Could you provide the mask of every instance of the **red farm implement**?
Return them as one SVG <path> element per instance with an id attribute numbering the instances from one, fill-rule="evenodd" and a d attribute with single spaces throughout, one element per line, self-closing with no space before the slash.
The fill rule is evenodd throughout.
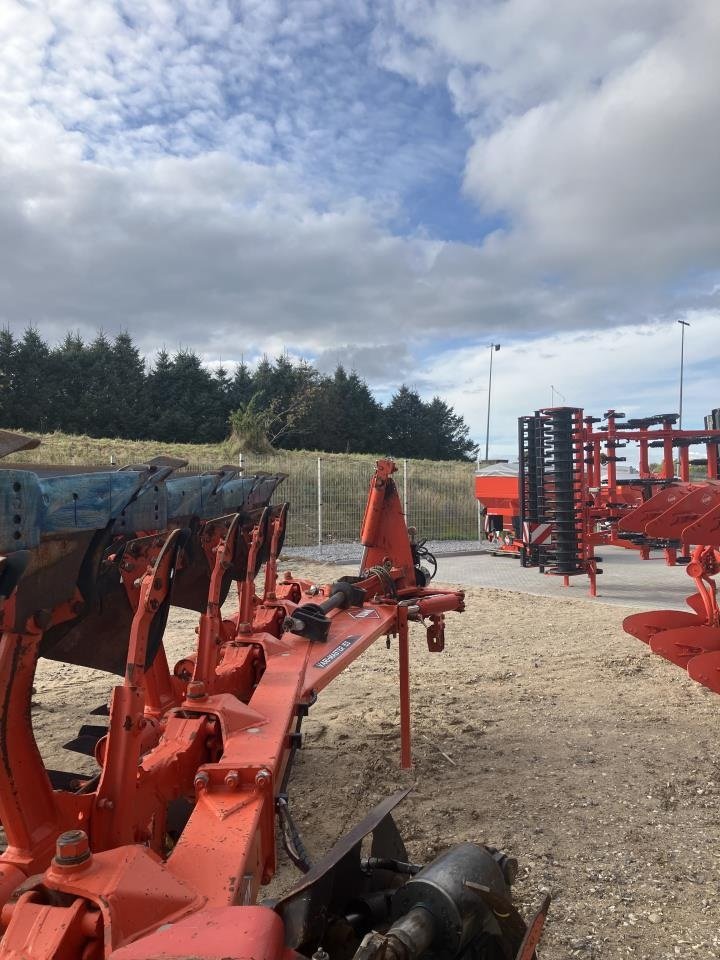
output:
<path id="1" fill-rule="evenodd" d="M 720 482 L 712 481 L 707 483 L 684 484 L 661 491 L 643 505 L 626 523 L 636 537 L 646 536 L 651 539 L 679 540 L 692 555 L 685 569 L 694 582 L 695 590 L 686 600 L 690 611 L 659 610 L 633 614 L 623 621 L 625 631 L 648 644 L 653 651 L 676 665 L 686 668 L 692 679 L 720 694 L 720 611 L 718 607 L 715 577 L 720 570 Z"/>
<path id="2" fill-rule="evenodd" d="M 517 471 L 512 464 L 500 463 L 479 469 L 475 476 L 475 496 L 484 512 L 484 530 L 486 538 L 496 545 L 499 552 L 513 556 L 519 556 L 522 545 L 520 523 L 520 505 L 519 482 Z"/>
<path id="3" fill-rule="evenodd" d="M 361 533 L 364 554 L 359 574 L 322 587 L 277 571 L 288 506 L 269 503 L 283 476 L 240 477 L 231 467 L 203 475 L 175 474 L 182 463 L 163 458 L 117 471 L 50 476 L 38 469 L 0 469 L 0 816 L 8 843 L 0 859 L 0 957 L 28 960 L 179 960 L 290 960 L 295 957 L 379 960 L 471 956 L 479 960 L 532 960 L 547 902 L 528 930 L 509 899 L 516 863 L 494 849 L 472 843 L 456 846 L 425 867 L 410 863 L 390 813 L 407 790 L 382 803 L 314 865 L 310 863 L 290 808 L 288 789 L 293 760 L 301 744 L 301 724 L 320 692 L 378 638 L 396 638 L 398 648 L 401 764 L 410 767 L 409 623 L 425 623 L 429 651 L 443 651 L 446 613 L 463 611 L 463 593 L 432 588 L 407 531 L 389 461 L 379 461 L 371 482 Z M 40 656 L 117 674 L 110 701 L 91 712 L 102 724 L 85 725 L 66 747 L 95 755 L 96 774 L 45 769 L 28 720 L 36 666 Z M 198 612 L 198 626 L 189 651 L 170 666 L 162 639 L 171 604 Z M 276 871 L 276 840 L 305 875 L 281 901 L 258 903 L 259 892 Z M 236 613 L 223 613 L 230 590 L 237 592 Z"/>
<path id="4" fill-rule="evenodd" d="M 681 526 L 646 525 L 643 520 L 680 491 L 694 489 L 690 481 L 690 446 L 703 444 L 707 456 L 694 464 L 705 467 L 709 484 L 718 477 L 718 450 L 720 431 L 713 426 L 702 431 L 676 429 L 677 414 L 664 414 L 646 418 L 626 419 L 624 414 L 611 409 L 604 414 L 605 424 L 576 408 L 561 407 L 540 410 L 519 420 L 519 498 L 523 540 L 521 560 L 524 566 L 537 566 L 541 572 L 568 577 L 583 574 L 589 576 L 591 593 L 595 596 L 597 574 L 601 572 L 594 550 L 600 546 L 617 546 L 637 550 L 643 559 L 649 559 L 651 549 L 663 549 L 668 565 L 690 559 Z M 631 443 L 638 446 L 639 468 L 635 474 L 619 473 L 618 464 L 626 459 L 616 452 Z M 662 449 L 662 464 L 658 474 L 650 471 L 650 451 L 654 448 Z M 678 455 L 678 477 L 675 473 L 675 450 Z"/>

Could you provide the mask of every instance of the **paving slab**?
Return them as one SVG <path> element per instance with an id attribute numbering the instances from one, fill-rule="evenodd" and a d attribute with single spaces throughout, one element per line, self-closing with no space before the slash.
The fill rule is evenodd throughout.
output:
<path id="1" fill-rule="evenodd" d="M 651 560 L 643 561 L 637 552 L 616 547 L 598 549 L 603 574 L 598 577 L 598 595 L 594 598 L 590 597 L 587 576 L 570 577 L 570 587 L 564 587 L 562 577 L 541 574 L 536 568 L 522 568 L 518 560 L 510 556 L 494 556 L 484 552 L 469 556 L 447 556 L 439 558 L 436 581 L 508 590 L 532 595 L 585 600 L 589 602 L 632 606 L 642 609 L 688 609 L 685 598 L 694 591 L 694 584 L 683 565 L 667 567 L 662 551 L 652 553 Z"/>

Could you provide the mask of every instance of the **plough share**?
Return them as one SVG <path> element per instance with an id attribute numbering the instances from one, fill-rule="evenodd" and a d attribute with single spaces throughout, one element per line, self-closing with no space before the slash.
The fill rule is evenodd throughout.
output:
<path id="1" fill-rule="evenodd" d="M 642 612 L 625 618 L 622 625 L 625 631 L 648 644 L 653 651 L 673 663 L 686 669 L 693 679 L 715 692 L 720 694 L 720 614 L 715 577 L 720 571 L 720 482 L 677 483 L 659 492 L 619 523 L 619 535 L 628 537 L 641 544 L 647 539 L 678 540 L 692 553 L 685 569 L 694 582 L 695 590 L 686 600 L 690 611 L 662 610 Z"/>
<path id="2" fill-rule="evenodd" d="M 462 592 L 434 589 L 407 529 L 388 460 L 377 462 L 360 535 L 364 550 L 360 573 L 322 587 L 277 571 L 289 505 L 269 505 L 282 475 L 240 476 L 233 467 L 202 475 L 176 474 L 183 462 L 161 457 L 150 463 L 115 471 L 48 476 L 46 470 L 11 468 L 0 470 L 0 813 L 8 845 L 0 858 L 0 957 L 28 960 L 180 960 L 288 960 L 299 956 L 322 960 L 412 960 L 419 957 L 532 960 L 547 909 L 546 901 L 528 929 L 509 899 L 517 864 L 499 851 L 472 842 L 451 848 L 426 867 L 410 863 L 390 813 L 408 791 L 387 798 L 318 862 L 311 864 L 290 811 L 288 789 L 292 762 L 301 744 L 301 724 L 321 690 L 378 638 L 398 638 L 402 766 L 410 767 L 409 623 L 425 622 L 430 652 L 444 648 L 445 613 L 464 610 Z M 33 736 L 30 714 L 35 671 L 39 656 L 116 673 L 110 702 L 92 712 L 108 724 L 87 724 L 67 747 L 95 754 L 96 775 L 46 769 Z M 162 636 L 171 604 L 198 612 L 194 648 L 170 667 Z M 282 900 L 258 902 L 260 890 L 275 874 L 278 837 L 304 876 Z M 226 616 L 222 605 L 235 584 L 238 612 Z M 0 454 L 23 447 L 14 435 L 4 435 Z"/>

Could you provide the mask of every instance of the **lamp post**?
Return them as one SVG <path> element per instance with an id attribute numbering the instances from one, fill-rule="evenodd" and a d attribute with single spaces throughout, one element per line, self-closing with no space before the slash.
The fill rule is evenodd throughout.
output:
<path id="1" fill-rule="evenodd" d="M 678 320 L 677 323 L 681 325 L 681 346 L 680 369 L 679 411 L 679 429 L 682 429 L 683 394 L 684 351 L 684 340 L 685 328 L 690 326 L 689 322 L 682 320 Z"/>
<path id="2" fill-rule="evenodd" d="M 492 377 L 493 353 L 500 350 L 500 344 L 490 343 L 490 355 L 489 378 L 488 390 L 487 413 L 486 432 L 485 455 L 485 462 L 488 462 L 489 452 L 489 433 L 490 419 L 491 399 Z"/>

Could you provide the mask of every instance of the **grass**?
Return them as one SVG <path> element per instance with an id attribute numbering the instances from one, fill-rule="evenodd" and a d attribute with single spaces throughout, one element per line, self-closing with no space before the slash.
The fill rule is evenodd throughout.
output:
<path id="1" fill-rule="evenodd" d="M 377 456 L 322 453 L 311 451 L 278 451 L 269 455 L 243 455 L 243 467 L 249 473 L 259 470 L 288 473 L 288 478 L 280 489 L 280 494 L 291 503 L 287 544 L 294 546 L 316 544 L 318 540 L 318 458 L 321 459 L 322 491 L 322 538 L 324 543 L 356 540 L 367 494 L 367 487 Z M 477 507 L 473 491 L 474 463 L 451 461 L 397 460 L 398 470 L 396 481 L 402 499 L 406 487 L 408 522 L 417 527 L 420 536 L 435 539 L 477 539 Z M 13 463 L 41 463 L 51 465 L 118 466 L 141 463 L 161 454 L 182 457 L 194 469 L 211 470 L 225 464 L 239 464 L 230 442 L 215 444 L 177 444 L 75 436 L 55 432 L 38 436 L 42 447 L 7 457 L 2 464 L 9 466 Z"/>

